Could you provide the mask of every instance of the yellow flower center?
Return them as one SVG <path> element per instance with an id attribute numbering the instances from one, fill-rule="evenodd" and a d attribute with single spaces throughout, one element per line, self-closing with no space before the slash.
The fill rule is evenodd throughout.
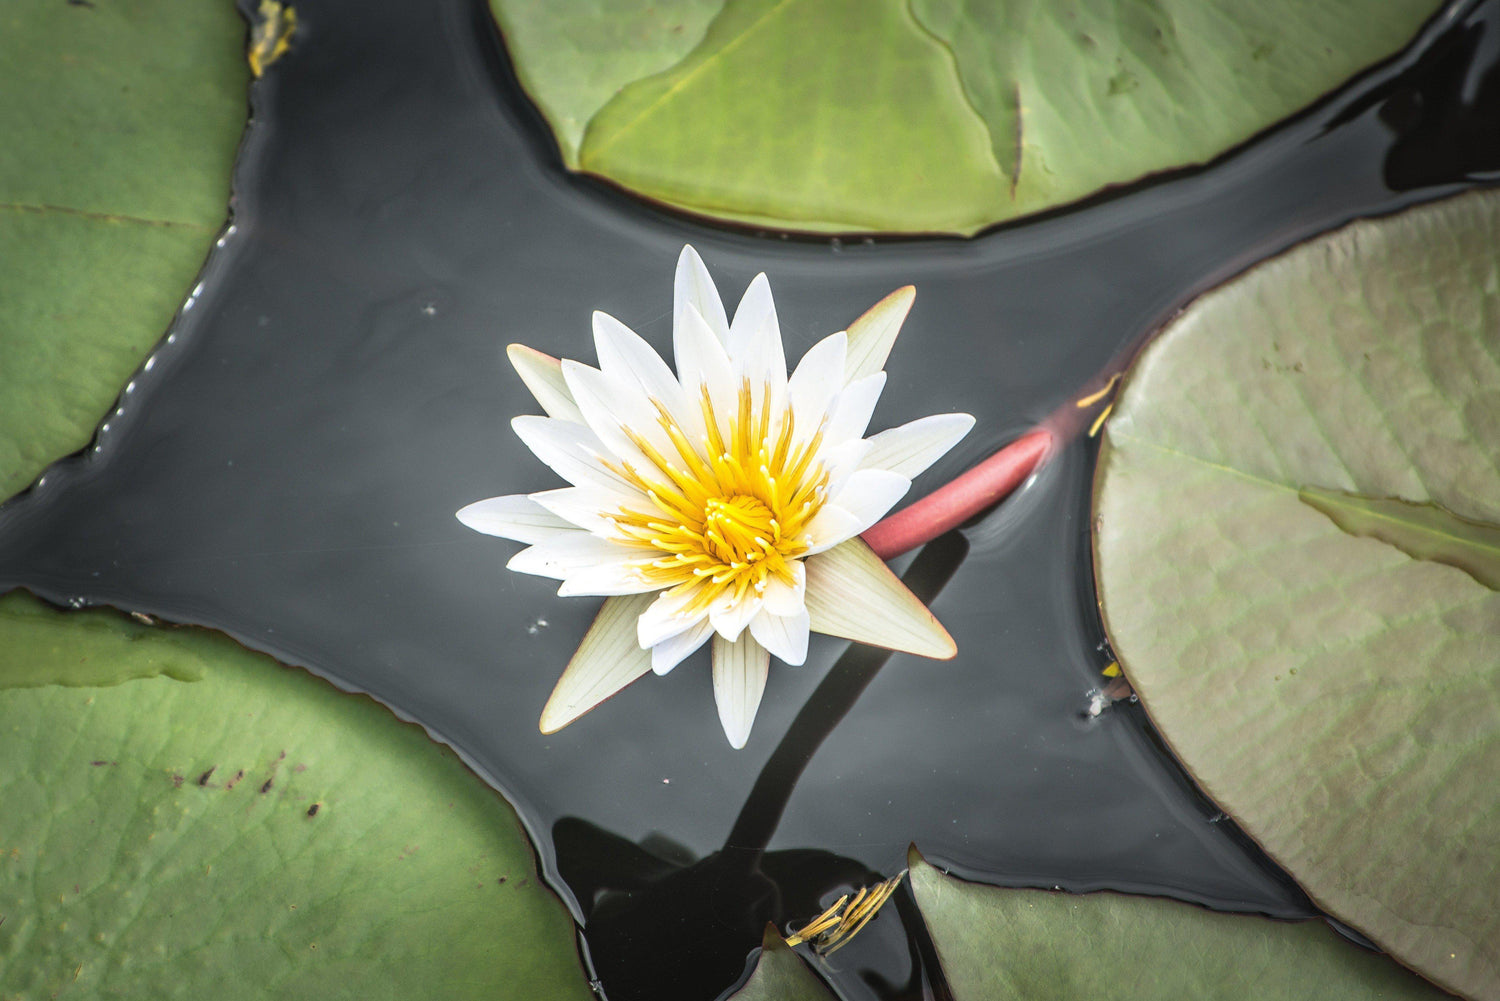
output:
<path id="1" fill-rule="evenodd" d="M 706 387 L 700 397 L 707 433 L 696 443 L 658 402 L 658 422 L 673 444 L 673 454 L 665 454 L 631 428 L 624 431 L 651 463 L 643 470 L 625 462 L 605 463 L 643 492 L 655 508 L 649 511 L 619 510 L 613 521 L 623 543 L 664 554 L 642 559 L 637 568 L 654 586 L 693 592 L 686 614 L 699 614 L 723 594 L 731 593 L 736 601 L 765 590 L 771 577 L 793 584 L 792 563 L 808 550 L 807 525 L 826 500 L 828 473 L 815 459 L 822 438 L 821 429 L 810 440 L 794 445 L 793 419 L 789 409 L 773 422 L 768 386 L 757 402 L 748 378 L 742 382 L 726 435 L 721 429 Z"/>

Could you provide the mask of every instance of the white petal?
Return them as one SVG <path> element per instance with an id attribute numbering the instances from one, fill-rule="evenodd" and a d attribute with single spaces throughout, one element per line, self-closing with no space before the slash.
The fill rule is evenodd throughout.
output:
<path id="1" fill-rule="evenodd" d="M 633 380 L 647 398 L 660 402 L 687 433 L 689 440 L 696 442 L 702 435 L 702 411 L 696 401 L 690 400 L 670 368 L 647 342 L 623 323 L 603 312 L 597 311 L 592 315 L 595 344 L 601 370 L 617 379 Z M 656 425 L 656 414 L 651 414 L 651 424 Z"/>
<path id="2" fill-rule="evenodd" d="M 850 439 L 863 437 L 886 381 L 885 372 L 878 372 L 850 384 L 841 392 L 834 403 L 828 426 L 825 431 L 824 441 L 827 446 L 837 445 Z"/>
<path id="3" fill-rule="evenodd" d="M 883 470 L 861 469 L 849 476 L 842 490 L 825 503 L 807 526 L 807 534 L 811 539 L 811 553 L 819 553 L 861 533 L 878 521 L 903 497 L 910 487 L 910 481 L 898 474 Z"/>
<path id="4" fill-rule="evenodd" d="M 546 541 L 562 533 L 579 532 L 578 526 L 559 517 L 526 496 L 517 494 L 490 498 L 469 504 L 455 513 L 458 520 L 467 527 L 484 534 L 506 538 L 530 544 Z"/>
<path id="5" fill-rule="evenodd" d="M 952 638 L 916 596 L 912 594 L 862 540 L 852 538 L 841 545 L 807 559 L 807 603 L 812 630 L 872 645 L 939 659 L 950 659 L 957 651 Z"/>
<path id="6" fill-rule="evenodd" d="M 806 580 L 806 568 L 800 560 L 792 563 L 791 567 L 794 577 L 794 583 L 789 584 L 776 577 L 769 578 L 764 596 L 763 609 L 771 614 L 780 616 L 795 615 L 803 611 Z"/>
<path id="7" fill-rule="evenodd" d="M 669 455 L 673 448 L 656 424 L 657 413 L 637 383 L 620 379 L 571 359 L 564 359 L 562 363 L 564 376 L 587 425 L 597 436 L 611 455 L 641 470 L 652 470 L 656 466 L 630 439 L 621 428 L 629 427 L 660 450 L 664 447 Z"/>
<path id="8" fill-rule="evenodd" d="M 651 594 L 608 598 L 557 683 L 541 714 L 540 729 L 542 733 L 554 733 L 651 670 L 651 655 L 636 643 L 636 620 L 652 601 Z"/>
<path id="9" fill-rule="evenodd" d="M 651 649 L 653 671 L 658 675 L 665 675 L 684 659 L 702 646 L 715 633 L 711 623 L 706 617 L 697 623 L 680 633 L 656 644 Z"/>
<path id="10" fill-rule="evenodd" d="M 922 418 L 879 433 L 868 440 L 871 446 L 862 463 L 863 467 L 889 470 L 911 479 L 924 471 L 965 436 L 976 421 L 969 414 L 941 414 Z"/>
<path id="11" fill-rule="evenodd" d="M 678 259 L 674 283 L 674 331 L 681 326 L 688 306 L 693 306 L 720 343 L 727 342 L 729 326 L 722 301 L 702 259 L 690 245 L 685 245 Z"/>
<path id="12" fill-rule="evenodd" d="M 575 530 L 521 550 L 507 564 L 507 568 L 513 571 L 562 580 L 585 568 L 603 564 L 615 564 L 625 559 L 640 560 L 641 553 L 584 531 Z M 637 593 L 638 588 L 624 593 Z"/>
<path id="13" fill-rule="evenodd" d="M 673 588 L 661 592 L 640 617 L 637 628 L 637 639 L 640 646 L 647 649 L 694 626 L 699 619 L 687 617 L 686 609 L 695 596 L 695 588 Z"/>
<path id="14" fill-rule="evenodd" d="M 709 616 L 716 631 L 727 640 L 732 642 L 738 640 L 746 627 L 760 610 L 763 604 L 763 597 L 752 593 L 736 601 L 732 594 L 727 592 L 709 606 Z"/>
<path id="15" fill-rule="evenodd" d="M 740 302 L 730 327 L 728 353 L 736 375 L 750 378 L 754 386 L 769 384 L 773 391 L 773 399 L 784 399 L 787 376 L 786 361 L 773 299 L 766 276 L 762 272 L 753 279 Z"/>
<path id="16" fill-rule="evenodd" d="M 871 447 L 869 440 L 853 438 L 831 447 L 820 448 L 817 461 L 823 466 L 829 477 L 827 486 L 830 497 L 836 496 L 843 488 L 849 477 L 863 466 Z"/>
<path id="17" fill-rule="evenodd" d="M 739 750 L 745 746 L 764 691 L 769 665 L 769 653 L 749 635 L 736 642 L 730 642 L 715 634 L 713 641 L 713 676 L 715 699 L 721 723 L 731 746 Z"/>
<path id="18" fill-rule="evenodd" d="M 728 433 L 728 418 L 733 414 L 736 403 L 737 387 L 728 355 L 723 345 L 697 310 L 690 305 L 674 330 L 674 352 L 679 380 L 695 403 L 700 399 L 701 387 L 707 386 L 722 435 Z"/>
<path id="19" fill-rule="evenodd" d="M 528 495 L 530 499 L 559 517 L 598 536 L 608 536 L 616 531 L 610 518 L 618 511 L 618 506 L 604 502 L 605 495 L 594 489 L 581 487 L 567 487 Z M 643 499 L 642 504 L 649 503 Z"/>
<path id="20" fill-rule="evenodd" d="M 785 616 L 772 614 L 764 608 L 749 624 L 750 635 L 772 654 L 792 666 L 804 664 L 807 654 L 810 626 L 810 616 L 804 607 L 798 614 Z"/>
<path id="21" fill-rule="evenodd" d="M 611 502 L 626 502 L 642 496 L 633 485 L 604 466 L 602 457 L 610 454 L 604 444 L 587 426 L 552 418 L 524 415 L 512 419 L 512 427 L 516 434 L 537 457 L 574 486 L 597 490 L 601 495 L 601 505 Z"/>
<path id="22" fill-rule="evenodd" d="M 582 423 L 582 415 L 572 398 L 562 374 L 560 360 L 520 344 L 510 344 L 507 349 L 508 358 L 528 389 L 548 416 L 561 420 Z"/>
<path id="23" fill-rule="evenodd" d="M 660 584 L 652 582 L 640 574 L 637 557 L 610 563 L 600 563 L 570 571 L 556 593 L 562 597 L 585 596 L 611 596 L 655 592 L 660 590 Z"/>
<path id="24" fill-rule="evenodd" d="M 915 287 L 907 286 L 888 294 L 848 327 L 848 350 L 846 358 L 845 381 L 851 383 L 882 370 L 915 297 Z"/>
<path id="25" fill-rule="evenodd" d="M 788 382 L 787 400 L 794 420 L 794 444 L 809 440 L 818 431 L 829 412 L 832 402 L 842 388 L 841 374 L 844 368 L 846 336 L 842 331 L 827 337 L 817 343 L 804 355 Z"/>

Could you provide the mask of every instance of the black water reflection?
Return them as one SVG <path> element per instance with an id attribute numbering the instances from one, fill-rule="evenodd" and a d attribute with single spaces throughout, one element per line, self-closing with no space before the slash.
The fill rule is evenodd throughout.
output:
<path id="1" fill-rule="evenodd" d="M 1443 29 L 1412 59 L 1409 68 L 1363 93 L 1329 123 L 1334 129 L 1373 110 L 1395 138 L 1384 158 L 1384 181 L 1394 191 L 1406 191 L 1464 180 L 1492 182 L 1500 177 L 1500 17 L 1500 10 L 1495 4 L 1473 1 L 1451 5 Z"/>
<path id="2" fill-rule="evenodd" d="M 1223 160 L 969 240 L 819 241 L 711 227 L 645 206 L 600 183 L 568 175 L 515 81 L 482 0 L 301 0 L 298 44 L 253 88 L 254 118 L 235 175 L 235 222 L 195 295 L 89 452 L 55 463 L 38 486 L 0 508 L 0 589 L 23 585 L 60 604 L 106 604 L 221 628 L 251 646 L 377 697 L 447 741 L 519 808 L 551 880 L 588 927 L 610 993 L 655 982 L 655 998 L 695 997 L 665 985 L 690 954 L 734 978 L 764 916 L 805 921 L 831 888 L 900 870 L 909 841 L 959 874 L 994 883 L 1163 893 L 1216 907 L 1291 916 L 1311 913 L 1305 898 L 1209 804 L 1163 751 L 1138 707 L 1080 718 L 1106 658 L 1087 553 L 1092 446 L 1073 440 L 1029 487 L 961 532 L 968 551 L 933 606 L 960 646 L 947 664 L 897 654 L 875 674 L 842 642 L 816 637 L 803 668 L 775 667 L 749 747 L 736 753 L 723 741 L 703 661 L 640 682 L 555 736 L 537 732 L 538 710 L 597 606 L 502 569 L 513 547 L 464 530 L 452 513 L 473 499 L 553 485 L 505 425 L 534 406 L 502 358 L 507 340 L 589 359 L 588 311 L 604 308 L 666 348 L 672 265 L 684 241 L 699 248 L 727 298 L 768 271 L 793 358 L 896 286 L 917 284 L 918 301 L 894 354 L 876 428 L 951 409 L 976 414 L 977 430 L 914 487 L 919 494 L 959 472 L 1071 399 L 1191 297 L 1271 253 L 1343 222 L 1453 192 L 1492 168 L 1484 117 L 1493 114 L 1494 1 L 1456 6 L 1407 54 Z M 836 984 L 848 997 L 908 997 L 923 983 L 921 926 L 901 900 L 838 956 Z M 1423 95 L 1419 113 L 1397 114 L 1394 96 L 1408 85 Z M 665 953 L 627 955 L 645 926 Z M 686 907 L 721 924 L 673 924 Z M 843 691 L 839 725 L 824 680 Z"/>

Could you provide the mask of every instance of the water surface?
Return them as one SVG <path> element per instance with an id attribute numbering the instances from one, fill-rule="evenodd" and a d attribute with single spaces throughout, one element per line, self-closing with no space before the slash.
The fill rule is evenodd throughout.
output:
<path id="1" fill-rule="evenodd" d="M 892 358 L 875 428 L 950 409 L 978 415 L 976 431 L 915 485 L 913 497 L 945 481 L 1078 395 L 1194 295 L 1285 246 L 1346 221 L 1452 192 L 1497 168 L 1494 3 L 1460 6 L 1433 25 L 1415 50 L 1221 161 L 973 239 L 817 240 L 701 225 L 563 171 L 543 125 L 518 89 L 486 10 L 478 0 L 304 0 L 296 46 L 253 90 L 253 119 L 235 176 L 234 227 L 207 266 L 202 283 L 89 452 L 58 462 L 35 488 L 0 509 L 0 587 L 25 586 L 58 603 L 106 604 L 223 629 L 251 646 L 377 697 L 452 745 L 519 808 L 552 881 L 579 917 L 609 998 L 704 998 L 734 982 L 765 921 L 807 920 L 839 889 L 900 870 L 908 843 L 961 874 L 1001 884 L 1123 889 L 1288 917 L 1314 913 L 1302 894 L 1191 786 L 1137 707 L 1122 703 L 1091 720 L 1082 715 L 1107 661 L 1087 556 L 1092 443 L 1077 439 L 1026 489 L 973 525 L 926 548 L 907 571 L 959 643 L 953 662 L 885 655 L 816 636 L 805 667 L 775 666 L 748 748 L 732 751 L 720 731 L 703 654 L 662 679 L 648 677 L 557 735 L 540 735 L 536 717 L 598 602 L 555 597 L 554 584 L 503 569 L 516 545 L 468 532 L 452 513 L 477 498 L 558 485 L 507 428 L 510 416 L 537 410 L 503 358 L 508 341 L 592 361 L 589 312 L 604 308 L 668 351 L 672 267 L 683 242 L 697 246 L 731 304 L 756 272 L 769 273 L 792 358 L 898 285 L 916 284 L 919 299 Z M 850 998 L 929 996 L 932 956 L 907 899 L 837 955 L 835 981 Z"/>

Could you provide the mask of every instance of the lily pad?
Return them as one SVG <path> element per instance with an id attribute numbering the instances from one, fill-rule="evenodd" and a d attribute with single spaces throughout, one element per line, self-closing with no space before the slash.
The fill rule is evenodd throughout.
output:
<path id="1" fill-rule="evenodd" d="M 565 164 L 577 170 L 579 146 L 591 117 L 629 83 L 668 69 L 686 56 L 702 41 L 706 28 L 723 6 L 723 0 L 573 0 L 567 3 L 543 3 L 491 0 L 491 7 L 514 58 L 515 69 L 524 88 L 539 105 L 552 128 Z"/>
<path id="2" fill-rule="evenodd" d="M 634 7 L 620 23 L 591 8 L 492 0 L 522 81 L 552 126 L 568 166 L 608 178 L 647 197 L 718 219 L 812 231 L 930 231 L 962 233 L 1069 202 L 1154 172 L 1206 162 L 1304 107 L 1405 44 L 1442 4 L 1436 0 L 1280 0 L 1254 5 L 1225 0 L 1093 0 L 911 0 L 728 0 L 704 28 L 713 5 L 698 0 Z"/>
<path id="3" fill-rule="evenodd" d="M 13 0 L 0 13 L 0 93 L 24 96 L 0 105 L 0 285 L 0 358 L 0 498 L 27 484 L 53 459 L 82 447 L 182 301 L 225 219 L 231 168 L 246 114 L 245 24 L 229 0 L 139 0 L 130 4 Z"/>
<path id="4" fill-rule="evenodd" d="M 745 986 L 731 996 L 732 1001 L 833 1001 L 834 996 L 771 925 L 766 930 L 755 968 Z"/>
<path id="5" fill-rule="evenodd" d="M 367 697 L 350 695 L 207 631 L 140 626 L 110 612 L 61 613 L 17 592 L 0 599 L 0 678 L 53 674 L 60 683 L 0 690 L 0 996 L 241 998 L 357 996 L 363 998 L 592 998 L 578 963 L 573 924 L 560 902 L 538 881 L 529 844 L 510 808 L 444 748 Z M 92 662 L 103 687 L 75 685 L 79 661 Z"/>
<path id="6" fill-rule="evenodd" d="M 994 888 L 945 876 L 911 851 L 911 887 L 933 940 L 955 1001 L 989 1001 L 998 997 L 1023 1001 L 1155 1001 L 1162 998 L 1192 998 L 1201 1001 L 1269 1001 L 1297 999 L 1435 1001 L 1449 996 L 1387 958 L 1351 944 L 1321 921 L 1284 922 L 1251 915 L 1224 914 L 1170 900 L 1102 892 L 1082 895 L 1042 890 Z"/>
<path id="7" fill-rule="evenodd" d="M 1348 227 L 1287 252 L 1197 301 L 1145 350 L 1127 377 L 1104 437 L 1097 482 L 1095 551 L 1101 606 L 1120 662 L 1169 742 L 1207 791 L 1326 908 L 1435 981 L 1476 998 L 1500 998 L 1500 673 L 1500 598 L 1492 578 L 1500 489 L 1500 194 L 1484 191 Z"/>

